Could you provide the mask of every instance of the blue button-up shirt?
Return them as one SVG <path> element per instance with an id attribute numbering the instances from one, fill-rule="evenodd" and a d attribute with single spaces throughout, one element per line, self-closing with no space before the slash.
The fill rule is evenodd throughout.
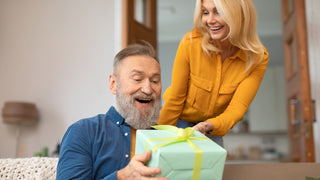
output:
<path id="1" fill-rule="evenodd" d="M 124 122 L 124 120 L 114 107 L 111 107 L 107 113 L 102 115 L 98 115 L 94 117 L 80 120 L 70 126 L 66 132 L 62 140 L 58 165 L 57 170 L 57 179 L 65 180 L 70 179 L 117 179 L 116 175 L 117 171 L 125 167 L 129 163 L 130 159 L 131 139 L 130 126 Z"/>

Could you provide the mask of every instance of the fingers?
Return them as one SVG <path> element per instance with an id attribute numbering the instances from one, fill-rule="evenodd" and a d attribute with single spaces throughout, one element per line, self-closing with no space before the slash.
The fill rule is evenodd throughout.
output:
<path id="1" fill-rule="evenodd" d="M 143 176 L 147 176 L 156 175 L 161 173 L 161 169 L 156 167 L 150 167 L 144 166 L 144 163 L 150 159 L 152 152 L 153 151 L 149 150 L 143 154 L 135 155 L 133 159 L 139 162 L 140 162 L 137 166 L 139 173 Z"/>
<path id="2" fill-rule="evenodd" d="M 193 128 L 198 131 L 204 134 L 207 133 L 208 133 L 213 130 L 213 126 L 212 122 L 208 121 L 204 121 L 206 122 L 201 122 L 194 126 Z"/>
<path id="3" fill-rule="evenodd" d="M 133 156 L 135 157 L 132 158 L 142 163 L 144 163 L 150 159 L 152 152 L 153 151 L 149 150 L 147 152 Z"/>
<path id="4" fill-rule="evenodd" d="M 146 176 L 157 175 L 161 173 L 161 169 L 156 167 L 148 167 L 144 166 L 143 168 L 139 169 L 139 173 L 143 176 Z"/>
<path id="5" fill-rule="evenodd" d="M 161 169 L 156 167 L 148 167 L 144 165 L 146 161 L 147 162 L 150 159 L 152 152 L 153 151 L 149 150 L 143 154 L 135 155 L 126 167 L 118 171 L 117 175 L 118 179 L 139 179 L 137 180 L 151 179 L 149 178 L 156 180 L 166 180 L 167 178 L 154 177 L 150 177 L 150 176 L 155 175 L 157 175 L 161 173 Z"/>
<path id="6" fill-rule="evenodd" d="M 168 178 L 162 177 L 145 177 L 140 180 L 168 180 Z"/>
<path id="7" fill-rule="evenodd" d="M 202 126 L 200 122 L 199 124 L 198 124 L 192 128 L 194 128 L 194 130 L 196 130 L 202 133 L 203 134 L 205 134 L 206 131 L 204 126 L 203 125 Z"/>

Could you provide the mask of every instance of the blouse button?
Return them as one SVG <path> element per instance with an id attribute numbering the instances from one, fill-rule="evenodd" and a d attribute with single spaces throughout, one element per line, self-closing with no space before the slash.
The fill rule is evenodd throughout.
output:
<path id="1" fill-rule="evenodd" d="M 207 89 L 209 89 L 209 86 L 207 86 Z"/>
<path id="2" fill-rule="evenodd" d="M 128 158 L 129 156 L 130 155 L 126 154 L 125 157 Z"/>
<path id="3" fill-rule="evenodd" d="M 117 121 L 116 124 L 119 125 L 120 123 L 121 122 Z"/>
<path id="4" fill-rule="evenodd" d="M 126 133 L 123 135 L 128 136 L 128 133 Z"/>

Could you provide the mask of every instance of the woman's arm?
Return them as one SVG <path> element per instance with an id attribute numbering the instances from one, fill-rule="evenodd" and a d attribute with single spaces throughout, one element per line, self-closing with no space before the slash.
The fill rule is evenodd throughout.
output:
<path id="1" fill-rule="evenodd" d="M 181 41 L 177 51 L 176 56 L 173 67 L 171 85 L 164 93 L 164 105 L 162 108 L 159 119 L 158 119 L 157 123 L 161 125 L 176 125 L 176 124 L 183 109 L 186 98 L 187 91 L 188 87 L 189 76 L 190 70 L 189 59 L 189 55 L 190 51 L 188 49 L 189 47 L 187 43 L 189 36 L 186 35 L 182 41 Z"/>

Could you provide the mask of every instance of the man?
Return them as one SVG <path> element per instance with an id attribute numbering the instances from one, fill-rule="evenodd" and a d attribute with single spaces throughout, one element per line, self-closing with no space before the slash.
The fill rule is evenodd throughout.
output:
<path id="1" fill-rule="evenodd" d="M 152 178 L 148 176 L 162 173 L 160 168 L 153 168 L 147 167 L 143 164 L 151 158 L 151 151 L 141 154 L 133 156 L 135 148 L 135 133 L 136 129 L 146 129 L 155 124 L 158 118 L 161 107 L 161 78 L 159 62 L 151 45 L 147 44 L 143 45 L 139 44 L 133 44 L 122 50 L 115 56 L 113 68 L 113 74 L 109 76 L 109 83 L 112 94 L 116 95 L 116 107 L 111 107 L 106 114 L 96 116 L 91 118 L 83 119 L 70 126 L 63 137 L 57 171 L 57 179 L 140 179 L 167 179 L 165 178 Z"/>

